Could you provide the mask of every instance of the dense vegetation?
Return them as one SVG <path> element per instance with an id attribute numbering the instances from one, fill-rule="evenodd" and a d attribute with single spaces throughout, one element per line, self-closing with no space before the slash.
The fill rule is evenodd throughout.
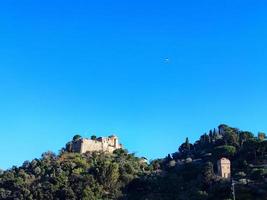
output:
<path id="1" fill-rule="evenodd" d="M 112 154 L 107 154 L 98 152 L 83 154 L 72 153 L 65 150 L 61 151 L 58 156 L 50 152 L 44 153 L 40 159 L 35 159 L 31 161 L 27 161 L 20 167 L 14 167 L 0 173 L 0 199 L 5 199 L 9 200 L 18 199 L 24 199 L 29 200 L 33 199 L 44 200 L 50 199 L 89 200 L 111 199 L 148 200 L 165 200 L 185 200 L 232 199 L 232 188 L 231 181 L 220 178 L 216 174 L 216 161 L 222 157 L 226 157 L 231 160 L 232 176 L 235 182 L 235 187 L 236 199 L 267 199 L 267 143 L 264 133 L 259 133 L 258 137 L 254 137 L 252 133 L 229 127 L 226 125 L 220 125 L 218 129 L 211 130 L 208 134 L 204 134 L 192 145 L 188 139 L 179 147 L 178 151 L 161 159 L 153 160 L 148 164 L 145 159 L 136 157 L 134 154 L 130 154 L 125 150 L 117 150 Z"/>

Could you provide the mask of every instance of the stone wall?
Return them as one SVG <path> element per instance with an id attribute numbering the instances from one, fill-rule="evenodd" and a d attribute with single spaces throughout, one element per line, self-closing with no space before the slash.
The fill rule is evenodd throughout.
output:
<path id="1" fill-rule="evenodd" d="M 82 140 L 81 150 L 80 153 L 82 153 L 94 151 L 103 151 L 103 147 L 102 143 L 99 142 L 95 140 L 83 139 Z"/>
<path id="2" fill-rule="evenodd" d="M 72 151 L 78 153 L 83 153 L 97 151 L 109 152 L 111 153 L 115 150 L 123 147 L 119 144 L 118 139 L 116 136 L 110 136 L 108 137 L 101 137 L 94 140 L 83 138 L 80 139 L 76 141 L 73 141 L 71 147 L 72 145 Z"/>
<path id="3" fill-rule="evenodd" d="M 229 159 L 225 158 L 220 158 L 222 159 L 218 160 L 217 164 L 218 170 L 218 175 L 222 177 L 223 178 L 230 179 L 231 177 L 231 163 Z"/>

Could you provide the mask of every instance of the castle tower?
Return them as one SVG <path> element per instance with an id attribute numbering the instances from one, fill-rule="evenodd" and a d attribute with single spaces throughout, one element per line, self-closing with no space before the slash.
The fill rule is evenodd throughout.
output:
<path id="1" fill-rule="evenodd" d="M 232 178 L 231 177 L 231 163 L 229 159 L 225 158 L 221 158 L 221 159 L 217 161 L 218 175 L 223 178 L 228 179 Z"/>
<path id="2" fill-rule="evenodd" d="M 119 144 L 118 137 L 114 135 L 112 135 L 108 137 L 109 141 L 109 145 L 115 148 L 115 149 L 120 148 L 121 148 Z"/>

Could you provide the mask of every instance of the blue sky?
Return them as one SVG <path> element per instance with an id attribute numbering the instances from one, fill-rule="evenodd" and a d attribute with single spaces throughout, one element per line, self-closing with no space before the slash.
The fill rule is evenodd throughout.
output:
<path id="1" fill-rule="evenodd" d="M 267 24 L 266 1 L 229 0 L 221 1 L 171 1 L 124 1 L 120 0 L 82 1 L 53 0 L 39 1 L 30 0 L 20 1 L 11 0 L 0 3 L 0 132 L 1 137 L 0 152 L 0 168 L 5 169 L 40 156 L 42 152 L 49 150 L 56 152 L 77 133 L 88 137 L 93 134 L 104 136 L 113 133 L 117 134 L 126 148 L 140 155 L 150 158 L 162 157 L 177 150 L 178 146 L 188 136 L 192 142 L 206 131 L 223 123 L 255 132 L 267 130 Z M 165 62 L 165 58 L 169 58 L 169 62 Z"/>

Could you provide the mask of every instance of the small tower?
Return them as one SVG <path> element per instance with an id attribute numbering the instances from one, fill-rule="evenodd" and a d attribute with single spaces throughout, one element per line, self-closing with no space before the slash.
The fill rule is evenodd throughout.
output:
<path id="1" fill-rule="evenodd" d="M 224 158 L 222 158 L 217 161 L 218 175 L 223 178 L 228 179 L 232 178 L 231 177 L 231 163 L 229 159 L 222 157 Z"/>
<path id="2" fill-rule="evenodd" d="M 112 135 L 108 137 L 109 145 L 115 148 L 115 149 L 120 148 L 119 141 L 118 142 L 118 137 L 114 135 Z"/>

